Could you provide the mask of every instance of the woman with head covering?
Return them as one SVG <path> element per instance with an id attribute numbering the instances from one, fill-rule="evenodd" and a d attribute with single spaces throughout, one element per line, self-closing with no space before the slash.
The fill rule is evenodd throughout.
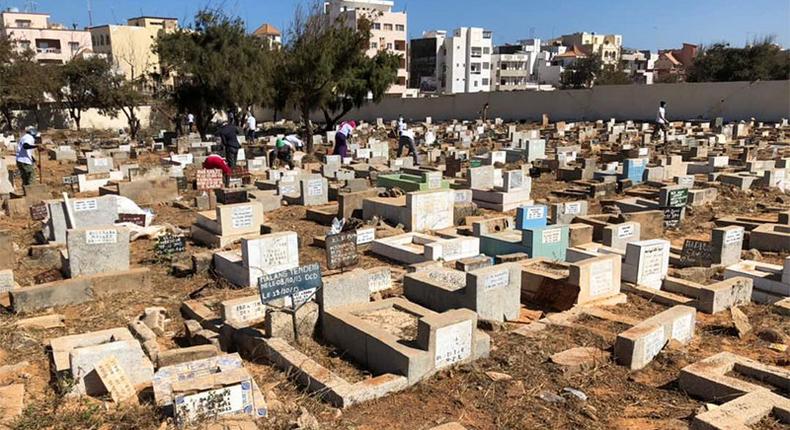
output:
<path id="1" fill-rule="evenodd" d="M 335 136 L 335 145 L 334 150 L 332 154 L 339 155 L 343 158 L 347 158 L 347 144 L 348 138 L 352 135 L 353 131 L 356 127 L 356 123 L 352 119 L 352 121 L 343 122 L 340 127 Z"/>

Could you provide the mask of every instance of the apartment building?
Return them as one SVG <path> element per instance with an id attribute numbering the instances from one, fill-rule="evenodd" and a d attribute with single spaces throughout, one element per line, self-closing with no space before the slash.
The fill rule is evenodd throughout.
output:
<path id="1" fill-rule="evenodd" d="M 617 65 L 620 59 L 622 44 L 622 35 L 612 34 L 601 34 L 582 32 L 575 33 L 561 36 L 558 40 L 563 46 L 570 47 L 576 46 L 589 56 L 597 56 L 601 61 L 603 65 Z"/>
<path id="2" fill-rule="evenodd" d="M 115 65 L 117 71 L 130 80 L 137 80 L 150 75 L 161 75 L 159 56 L 154 52 L 154 46 L 159 35 L 176 31 L 178 27 L 178 20 L 174 18 L 144 16 L 128 19 L 126 25 L 103 25 L 89 28 L 94 53 L 103 54 Z"/>
<path id="3" fill-rule="evenodd" d="M 649 85 L 654 83 L 654 70 L 658 57 L 657 53 L 646 50 L 641 50 L 623 49 L 620 63 L 622 70 L 630 76 L 635 83 L 640 84 L 645 84 Z"/>
<path id="4" fill-rule="evenodd" d="M 410 56 L 409 64 L 410 68 L 409 74 L 410 78 L 409 83 L 409 88 L 418 89 L 424 93 L 431 93 L 442 92 L 445 85 L 444 64 L 446 31 L 423 32 L 423 38 L 411 39 L 409 52 Z"/>
<path id="5" fill-rule="evenodd" d="M 12 8 L 0 13 L 0 35 L 16 42 L 17 49 L 22 50 L 32 49 L 35 53 L 35 62 L 51 64 L 62 64 L 69 61 L 77 55 L 90 51 L 92 46 L 90 33 L 84 30 L 70 29 L 60 24 L 50 23 L 50 14 L 42 13 L 21 12 Z"/>
<path id="6" fill-rule="evenodd" d="M 372 57 L 380 51 L 386 51 L 400 56 L 401 60 L 396 83 L 389 88 L 387 94 L 405 94 L 409 80 L 407 61 L 408 57 L 407 48 L 407 13 L 393 11 L 394 1 L 388 0 L 330 0 L 325 3 L 325 12 L 330 22 L 341 20 L 347 25 L 356 29 L 361 19 L 366 19 L 372 22 L 370 44 L 366 54 Z"/>
<path id="7" fill-rule="evenodd" d="M 481 28 L 463 27 L 454 31 L 452 37 L 445 38 L 445 54 L 444 65 L 445 81 L 444 92 L 450 93 L 490 92 L 492 78 L 491 69 L 491 56 L 493 52 L 492 32 Z"/>
<path id="8" fill-rule="evenodd" d="M 496 47 L 492 56 L 492 72 L 491 91 L 503 91 L 526 90 L 531 79 L 530 58 L 530 54 L 526 53 L 520 45 L 507 45 Z"/>
<path id="9" fill-rule="evenodd" d="M 658 59 L 655 64 L 656 79 L 663 82 L 685 81 L 687 71 L 692 67 L 698 52 L 698 46 L 692 44 L 684 43 L 681 49 L 660 50 Z"/>

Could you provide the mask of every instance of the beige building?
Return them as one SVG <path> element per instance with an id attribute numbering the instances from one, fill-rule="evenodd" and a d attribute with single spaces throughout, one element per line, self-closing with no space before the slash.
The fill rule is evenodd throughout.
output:
<path id="1" fill-rule="evenodd" d="M 135 80 L 147 75 L 161 73 L 158 55 L 153 51 L 156 40 L 160 34 L 172 32 L 178 30 L 178 20 L 173 18 L 147 17 L 138 17 L 127 20 L 127 25 L 106 25 L 89 28 L 92 41 L 93 51 L 98 54 L 105 54 L 113 63 L 119 72 L 123 73 L 128 80 Z"/>
<path id="2" fill-rule="evenodd" d="M 599 57 L 603 65 L 617 65 L 620 60 L 622 44 L 622 35 L 611 34 L 607 35 L 593 33 L 581 32 L 568 35 L 561 36 L 561 45 L 568 47 L 577 46 L 588 55 Z"/>
<path id="3" fill-rule="evenodd" d="M 386 0 L 330 0 L 325 3 L 325 12 L 328 16 L 330 21 L 334 22 L 339 19 L 344 19 L 346 24 L 356 28 L 360 19 L 365 18 L 372 21 L 372 28 L 369 48 L 366 54 L 372 57 L 379 51 L 384 50 L 400 56 L 401 60 L 396 83 L 389 88 L 388 94 L 405 94 L 409 77 L 407 62 L 408 55 L 407 50 L 407 12 L 393 12 L 394 1 Z"/>
<path id="4" fill-rule="evenodd" d="M 13 9 L 0 13 L 0 35 L 16 42 L 19 50 L 32 49 L 35 53 L 35 60 L 40 63 L 57 64 L 62 64 L 83 53 L 90 52 L 91 48 L 91 37 L 88 31 L 67 28 L 60 24 L 50 23 L 50 14 L 38 13 L 19 12 Z"/>

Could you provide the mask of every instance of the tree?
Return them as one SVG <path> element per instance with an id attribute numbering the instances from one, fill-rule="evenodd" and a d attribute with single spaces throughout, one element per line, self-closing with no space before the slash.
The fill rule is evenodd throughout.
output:
<path id="1" fill-rule="evenodd" d="M 742 81 L 771 80 L 784 80 L 790 78 L 790 54 L 775 44 L 773 38 L 768 37 L 761 40 L 756 40 L 749 46 L 742 48 L 734 48 L 725 43 L 718 43 L 700 50 L 690 71 L 687 80 L 691 82 Z"/>
<path id="2" fill-rule="evenodd" d="M 243 22 L 238 18 L 232 18 L 218 11 L 202 10 L 197 13 L 192 27 L 160 36 L 154 48 L 163 67 L 175 72 L 177 76 L 171 99 L 181 113 L 190 112 L 195 115 L 198 131 L 204 136 L 215 113 L 223 110 L 236 112 L 240 109 L 248 109 L 257 104 L 262 104 L 267 96 L 270 76 L 268 54 L 264 41 L 247 33 Z"/>
<path id="3" fill-rule="evenodd" d="M 112 76 L 108 84 L 103 90 L 104 92 L 101 96 L 103 106 L 101 110 L 103 114 L 107 114 L 113 116 L 117 116 L 119 110 L 126 117 L 129 129 L 129 134 L 132 139 L 136 139 L 140 130 L 140 122 L 136 112 L 137 108 L 146 103 L 147 99 L 140 89 L 141 87 L 140 82 L 129 80 L 120 74 Z"/>
<path id="4" fill-rule="evenodd" d="M 610 65 L 604 66 L 599 75 L 595 80 L 595 85 L 621 85 L 632 84 L 633 82 L 630 76 L 621 67 L 617 67 Z"/>
<path id="5" fill-rule="evenodd" d="M 599 58 L 592 56 L 579 59 L 569 66 L 562 72 L 561 79 L 561 86 L 565 89 L 576 89 L 592 87 L 597 75 L 601 70 L 601 62 Z"/>
<path id="6" fill-rule="evenodd" d="M 60 89 L 56 92 L 56 97 L 60 105 L 68 111 L 70 117 L 75 123 L 77 130 L 81 130 L 81 118 L 84 111 L 92 107 L 101 109 L 107 107 L 107 101 L 106 97 L 109 93 L 108 87 L 114 76 L 111 65 L 106 59 L 96 56 L 89 57 L 75 57 L 59 69 L 59 83 Z"/>
<path id="7" fill-rule="evenodd" d="M 300 7 L 296 11 L 295 17 L 283 48 L 283 58 L 277 65 L 275 74 L 276 90 L 272 103 L 277 110 L 289 103 L 296 107 L 304 124 L 304 131 L 308 152 L 313 152 L 312 141 L 313 128 L 310 118 L 311 111 L 321 110 L 326 120 L 327 129 L 331 129 L 336 121 L 352 109 L 372 100 L 380 100 L 390 85 L 396 82 L 400 56 L 381 51 L 371 58 L 365 54 L 369 46 L 371 23 L 369 19 L 360 19 L 357 28 L 349 27 L 344 21 L 328 22 L 318 3 L 306 11 Z"/>

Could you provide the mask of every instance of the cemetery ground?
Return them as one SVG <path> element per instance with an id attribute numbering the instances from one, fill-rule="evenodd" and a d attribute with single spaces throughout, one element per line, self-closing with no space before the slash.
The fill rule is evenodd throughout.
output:
<path id="1" fill-rule="evenodd" d="M 725 350 L 775 367 L 790 368 L 790 352 L 775 346 L 790 343 L 790 324 L 767 305 L 753 303 L 740 306 L 753 330 L 741 336 L 729 311 L 696 315 L 696 336 L 686 344 L 671 342 L 647 367 L 634 371 L 607 358 L 575 368 L 554 363 L 551 356 L 576 347 L 591 347 L 610 352 L 618 333 L 670 307 L 630 293 L 626 303 L 602 307 L 550 325 L 539 331 L 522 330 L 545 314 L 544 309 L 522 306 L 519 320 L 479 325 L 491 338 L 490 356 L 445 370 L 404 390 L 341 410 L 308 393 L 264 359 L 243 363 L 265 395 L 270 416 L 256 421 L 258 429 L 322 428 L 355 429 L 426 429 L 456 421 L 471 429 L 687 429 L 694 416 L 707 409 L 705 403 L 688 395 L 676 382 L 682 368 Z M 141 239 L 130 242 L 130 266 L 149 268 L 152 290 L 127 293 L 67 306 L 59 306 L 50 311 L 64 316 L 63 326 L 45 329 L 15 327 L 15 323 L 31 315 L 0 314 L 0 366 L 23 362 L 19 371 L 0 373 L 0 386 L 18 381 L 25 383 L 25 408 L 12 429 L 152 429 L 175 428 L 175 424 L 149 401 L 137 405 L 121 404 L 108 407 L 105 399 L 63 396 L 67 390 L 51 376 L 48 339 L 125 326 L 151 306 L 164 307 L 170 320 L 164 333 L 156 338 L 162 350 L 188 346 L 181 309 L 184 300 L 210 299 L 214 303 L 251 294 L 233 287 L 210 271 L 178 277 L 172 266 L 192 264 L 188 256 L 211 251 L 188 240 L 184 260 L 163 258 L 154 254 L 154 240 Z M 668 229 L 664 236 L 674 246 L 682 246 L 685 239 L 707 240 L 715 225 L 712 219 L 730 216 L 755 216 L 766 208 L 790 205 L 789 195 L 773 189 L 742 190 L 719 184 L 717 198 L 709 204 L 687 208 L 686 218 L 678 229 Z M 324 275 L 341 272 L 326 270 L 325 249 L 311 245 L 314 237 L 325 235 L 328 228 L 307 219 L 306 206 L 287 205 L 266 213 L 266 225 L 273 232 L 295 231 L 299 240 L 299 262 L 320 263 Z M 18 264 L 13 276 L 20 285 L 29 285 L 43 269 L 26 254 L 42 224 L 25 217 L 0 217 L 0 228 L 12 231 Z M 303 336 L 298 349 L 326 368 L 352 383 L 365 380 L 372 373 L 344 357 L 341 348 Z M 391 266 L 394 287 L 372 296 L 374 301 L 403 296 L 402 276 L 408 266 L 379 256 L 367 249 L 360 254 L 359 268 Z M 168 202 L 153 206 L 157 224 L 169 224 L 187 232 L 195 220 L 195 211 Z M 568 201 L 551 194 L 568 186 L 548 172 L 532 182 L 531 198 L 538 204 Z M 73 164 L 44 160 L 44 181 L 54 192 L 71 191 L 60 179 L 71 174 Z M 699 268 L 669 269 L 669 275 L 702 283 L 721 278 L 723 269 Z M 750 259 L 781 265 L 788 253 L 743 251 Z M 750 428 L 757 429 L 788 428 L 769 416 Z M 143 154 L 136 162 L 142 166 L 159 164 L 160 154 Z M 390 236 L 405 233 L 403 226 L 390 226 L 377 232 Z M 599 199 L 589 199 L 589 213 L 601 213 L 604 208 Z M 491 218 L 502 214 L 487 209 L 478 209 L 474 215 Z M 183 192 L 179 201 L 187 202 L 196 192 Z M 93 196 L 97 193 L 72 193 L 72 198 Z M 207 422 L 196 428 L 218 428 Z M 790 397 L 790 387 L 778 394 Z M 488 144 L 478 144 L 481 154 Z"/>

